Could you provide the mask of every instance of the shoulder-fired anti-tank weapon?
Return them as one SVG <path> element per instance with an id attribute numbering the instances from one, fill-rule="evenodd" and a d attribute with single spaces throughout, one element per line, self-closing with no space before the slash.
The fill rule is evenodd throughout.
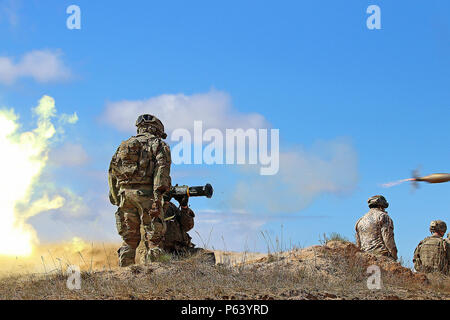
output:
<path id="1" fill-rule="evenodd" d="M 186 185 L 178 186 L 179 185 L 172 186 L 170 190 L 164 194 L 164 200 L 169 202 L 172 198 L 177 200 L 180 203 L 181 207 L 184 200 L 187 206 L 188 198 L 193 197 L 199 197 L 204 196 L 208 198 L 211 198 L 213 194 L 213 188 L 211 184 L 208 183 L 204 186 L 192 186 L 190 187 Z M 174 218 L 174 216 L 165 219 L 166 221 L 170 220 Z"/>
<path id="2" fill-rule="evenodd" d="M 186 196 L 189 197 L 199 197 L 203 196 L 209 198 L 213 197 L 213 188 L 211 184 L 208 183 L 204 186 L 192 186 L 190 187 L 186 185 L 178 186 L 179 185 L 172 186 L 169 192 L 168 192 L 164 195 L 165 199 L 169 201 L 173 198 L 181 198 Z"/>

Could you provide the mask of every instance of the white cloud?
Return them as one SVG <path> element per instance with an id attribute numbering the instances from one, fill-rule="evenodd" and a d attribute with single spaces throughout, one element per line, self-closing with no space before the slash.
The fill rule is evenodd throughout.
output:
<path id="1" fill-rule="evenodd" d="M 342 139 L 338 139 L 330 141 L 319 142 L 310 150 L 306 150 L 302 147 L 298 146 L 287 151 L 280 150 L 279 173 L 272 176 L 261 176 L 258 165 L 252 166 L 248 165 L 240 166 L 239 179 L 234 188 L 230 189 L 229 201 L 232 213 L 245 212 L 275 213 L 280 214 L 298 212 L 308 206 L 319 196 L 323 194 L 332 194 L 339 195 L 350 193 L 355 188 L 358 181 L 358 163 L 357 154 L 350 141 Z M 158 116 L 164 123 L 169 137 L 171 130 L 182 128 L 193 130 L 193 124 L 195 120 L 203 120 L 203 128 L 216 128 L 220 129 L 233 128 L 265 128 L 270 127 L 270 123 L 259 113 L 242 113 L 233 108 L 230 97 L 227 93 L 213 90 L 207 93 L 188 96 L 183 94 L 171 95 L 166 94 L 145 100 L 112 102 L 107 104 L 102 118 L 109 124 L 119 130 L 129 132 L 135 132 L 134 122 L 139 114 L 148 113 Z"/>
<path id="2" fill-rule="evenodd" d="M 168 134 L 175 129 L 182 128 L 192 131 L 195 120 L 202 120 L 204 128 L 215 128 L 219 129 L 234 128 L 267 128 L 269 125 L 265 118 L 260 114 L 256 113 L 241 113 L 233 108 L 230 97 L 227 93 L 215 90 L 212 90 L 208 93 L 194 94 L 189 96 L 182 94 L 165 94 L 145 100 L 126 100 L 115 102 L 111 102 L 107 104 L 102 118 L 107 123 L 111 125 L 118 130 L 126 132 L 135 132 L 136 129 L 134 125 L 137 118 L 140 114 L 148 113 L 157 116 L 163 123 Z"/>
<path id="3" fill-rule="evenodd" d="M 16 62 L 11 57 L 0 57 L 0 83 L 7 84 L 12 84 L 20 78 L 31 78 L 38 82 L 43 83 L 70 79 L 71 73 L 69 69 L 65 65 L 61 59 L 61 51 L 41 50 L 34 50 L 25 54 L 20 61 Z"/>
<path id="4" fill-rule="evenodd" d="M 51 150 L 49 157 L 51 163 L 58 166 L 67 167 L 72 167 L 84 165 L 88 162 L 89 158 L 88 154 L 87 154 L 82 145 L 78 144 L 66 143 L 60 147 L 56 149 Z"/>
<path id="5" fill-rule="evenodd" d="M 357 154 L 350 142 L 340 139 L 331 141 L 317 143 L 312 150 L 307 151 L 300 147 L 288 152 L 280 152 L 280 166 L 278 174 L 271 176 L 260 176 L 258 170 L 247 166 L 241 173 L 244 179 L 238 182 L 230 199 L 232 207 L 245 209 L 259 205 L 259 212 L 280 213 L 298 212 L 308 206 L 321 194 L 334 194 L 341 195 L 353 191 L 358 181 L 358 164 Z"/>

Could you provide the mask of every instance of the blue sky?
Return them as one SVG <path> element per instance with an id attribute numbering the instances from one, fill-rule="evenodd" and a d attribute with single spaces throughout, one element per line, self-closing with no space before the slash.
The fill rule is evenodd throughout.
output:
<path id="1" fill-rule="evenodd" d="M 283 238 L 302 245 L 315 244 L 322 233 L 338 232 L 353 240 L 354 222 L 367 211 L 366 199 L 375 194 L 384 194 L 391 205 L 388 211 L 393 219 L 399 254 L 409 261 L 416 244 L 427 235 L 429 222 L 434 219 L 448 220 L 450 184 L 424 185 L 413 194 L 408 184 L 386 189 L 380 187 L 381 183 L 409 177 L 412 170 L 421 164 L 423 173 L 449 172 L 450 62 L 450 3 L 446 1 L 254 1 L 131 1 L 126 3 L 111 1 L 4 1 L 0 4 L 0 57 L 7 57 L 16 63 L 26 54 L 35 50 L 49 50 L 71 74 L 67 77 L 57 76 L 46 82 L 31 76 L 18 77 L 11 83 L 0 83 L 0 105 L 15 109 L 25 127 L 34 125 L 30 110 L 44 94 L 52 96 L 60 113 L 77 113 L 80 122 L 67 128 L 63 142 L 55 143 L 55 151 L 70 143 L 82 147 L 86 160 L 70 166 L 50 164 L 42 178 L 62 188 L 69 188 L 83 199 L 88 209 L 76 217 L 60 212 L 43 213 L 30 220 L 43 242 L 74 236 L 119 240 L 114 229 L 113 207 L 107 203 L 106 169 L 118 144 L 132 133 L 119 130 L 105 114 L 108 104 L 124 101 L 142 101 L 163 95 L 208 96 L 218 92 L 228 97 L 230 110 L 243 119 L 253 113 L 261 115 L 271 128 L 279 128 L 281 151 L 304 150 L 303 154 L 312 162 L 318 157 L 326 162 L 335 141 L 342 141 L 355 155 L 348 155 L 357 165 L 345 165 L 336 179 L 345 182 L 345 190 L 317 192 L 307 204 L 289 212 L 264 212 L 264 202 L 271 194 L 252 195 L 242 215 L 230 202 L 237 185 L 252 179 L 237 166 L 180 165 L 171 167 L 177 182 L 190 184 L 213 183 L 217 194 L 212 200 L 192 199 L 191 206 L 199 210 L 197 230 L 205 239 L 214 224 L 211 243 L 219 248 L 224 240 L 231 249 L 242 250 L 248 239 L 250 249 L 264 250 L 264 243 L 257 235 L 260 229 L 279 235 L 283 224 Z M 73 3 L 81 7 L 81 30 L 67 30 L 65 9 Z M 368 30 L 366 9 L 371 3 L 381 7 L 381 30 Z M 302 198 L 303 194 L 294 194 L 278 201 L 297 204 L 295 197 Z M 259 177 L 248 186 L 267 183 Z M 293 166 L 292 171 L 303 172 L 307 169 Z M 332 146 L 321 150 L 320 142 Z"/>

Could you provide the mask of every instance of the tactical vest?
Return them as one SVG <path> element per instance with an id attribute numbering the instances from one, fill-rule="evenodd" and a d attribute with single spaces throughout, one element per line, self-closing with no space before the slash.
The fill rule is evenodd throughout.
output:
<path id="1" fill-rule="evenodd" d="M 417 271 L 426 272 L 426 273 L 435 272 L 446 272 L 448 264 L 447 257 L 447 244 L 443 238 L 432 236 L 426 238 L 419 244 L 418 259 L 420 261 L 415 261 L 415 267 Z"/>
<path id="2" fill-rule="evenodd" d="M 122 142 L 112 160 L 111 163 L 112 174 L 117 180 L 118 185 L 143 184 L 153 184 L 153 172 L 155 165 L 155 156 L 154 154 L 158 149 L 160 142 L 161 142 L 159 138 L 146 134 L 141 134 L 132 137 L 127 140 Z"/>

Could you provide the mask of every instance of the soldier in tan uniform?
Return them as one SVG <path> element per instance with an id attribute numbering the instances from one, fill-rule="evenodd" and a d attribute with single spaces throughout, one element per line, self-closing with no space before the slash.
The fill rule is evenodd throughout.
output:
<path id="1" fill-rule="evenodd" d="M 393 221 L 385 210 L 389 205 L 384 197 L 379 194 L 368 199 L 369 212 L 362 217 L 357 221 L 355 226 L 356 236 L 356 243 L 359 248 L 364 251 L 389 257 L 397 261 L 397 250 L 394 238 L 394 228 Z"/>
<path id="2" fill-rule="evenodd" d="M 160 120 L 151 115 L 146 114 L 138 117 L 136 124 L 138 134 L 122 142 L 111 160 L 108 178 L 110 190 L 110 202 L 119 207 L 116 213 L 116 223 L 118 231 L 123 239 L 123 243 L 118 252 L 120 266 L 124 267 L 135 263 L 136 250 L 141 240 L 141 234 L 140 229 L 142 224 L 144 232 L 143 238 L 148 249 L 148 261 L 155 260 L 162 252 L 160 245 L 167 228 L 164 218 L 164 202 L 163 195 L 171 186 L 170 171 L 171 159 L 169 146 L 163 141 L 167 136 L 164 132 L 164 127 Z"/>
<path id="3" fill-rule="evenodd" d="M 446 222 L 439 220 L 435 220 L 430 223 L 430 231 L 432 235 L 426 238 L 419 243 L 414 252 L 414 256 L 413 261 L 415 270 L 420 272 L 429 273 L 437 272 L 444 274 L 448 274 L 449 270 L 449 260 L 450 254 L 449 245 L 447 239 L 442 239 L 447 229 Z"/>

